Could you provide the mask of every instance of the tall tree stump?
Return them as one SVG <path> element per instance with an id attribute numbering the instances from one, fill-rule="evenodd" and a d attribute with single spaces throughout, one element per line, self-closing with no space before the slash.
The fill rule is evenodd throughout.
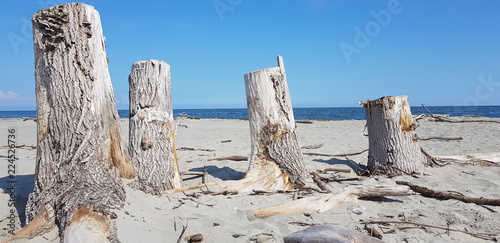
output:
<path id="1" fill-rule="evenodd" d="M 260 185 L 261 189 L 288 189 L 305 184 L 306 174 L 306 170 L 298 140 L 297 129 L 294 118 L 290 96 L 288 89 L 286 75 L 282 56 L 277 56 L 279 66 L 244 74 L 250 128 L 251 140 L 251 152 L 249 169 L 244 179 L 251 182 L 260 181 L 252 185 Z"/>
<path id="2" fill-rule="evenodd" d="M 137 175 L 137 181 L 133 182 L 131 186 L 147 193 L 158 194 L 165 190 L 182 187 L 181 178 L 178 168 L 175 146 L 175 136 L 171 92 L 171 85 L 170 66 L 166 63 L 162 61 L 153 60 L 134 62 L 129 78 L 130 94 L 129 147 L 130 155 L 135 167 Z"/>
<path id="3" fill-rule="evenodd" d="M 372 100 L 360 101 L 366 112 L 367 126 L 369 141 L 368 169 L 373 173 L 387 174 L 390 173 L 410 173 L 417 172 L 423 166 L 428 164 L 428 157 L 424 154 L 417 141 L 410 108 L 407 96 L 390 96 Z"/>
<path id="4" fill-rule="evenodd" d="M 61 242 L 75 242 L 84 239 L 90 242 L 117 241 L 111 210 L 124 207 L 125 193 L 120 177 L 133 178 L 135 174 L 126 147 L 122 142 L 122 135 L 111 82 L 108 70 L 103 33 L 98 12 L 91 6 L 80 3 L 69 3 L 42 10 L 33 15 L 33 23 L 37 109 L 37 151 L 34 192 L 30 194 L 26 209 L 26 214 L 29 224 L 18 232 L 15 237 L 31 237 L 45 233 L 55 225 L 59 227 Z"/>

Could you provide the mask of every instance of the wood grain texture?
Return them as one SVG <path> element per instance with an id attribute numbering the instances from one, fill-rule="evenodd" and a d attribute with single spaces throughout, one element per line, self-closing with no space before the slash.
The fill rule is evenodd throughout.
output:
<path id="1" fill-rule="evenodd" d="M 306 170 L 298 140 L 297 129 L 294 118 L 290 96 L 288 89 L 284 65 L 282 57 L 278 55 L 278 67 L 270 68 L 249 73 L 244 75 L 251 137 L 251 152 L 249 169 L 244 179 L 260 178 L 264 175 L 267 181 L 265 185 L 261 189 L 288 189 L 298 186 L 304 185 L 306 176 Z"/>
<path id="2" fill-rule="evenodd" d="M 129 140 L 129 151 L 137 173 L 137 180 L 130 184 L 134 188 L 153 194 L 159 194 L 163 191 L 170 189 L 178 188 L 182 186 L 180 172 L 179 174 L 175 145 L 175 136 L 171 92 L 171 84 L 170 67 L 166 62 L 155 60 L 135 62 L 129 75 L 130 97 Z"/>
<path id="3" fill-rule="evenodd" d="M 126 146 L 122 139 L 122 135 L 112 87 L 107 65 L 103 32 L 101 26 L 99 13 L 91 6 L 80 3 L 69 3 L 42 10 L 36 13 L 32 20 L 33 24 L 37 105 L 37 153 L 34 191 L 30 194 L 26 209 L 27 220 L 32 221 L 47 207 L 53 209 L 54 218 L 49 220 L 56 223 L 62 236 L 69 225 L 75 211 L 79 208 L 85 206 L 106 215 L 113 209 L 123 208 L 125 193 L 120 177 L 133 178 L 135 174 Z M 118 241 L 110 235 L 110 241 Z"/>
<path id="4" fill-rule="evenodd" d="M 360 101 L 359 103 L 363 105 L 366 112 L 367 126 L 369 141 L 368 169 L 375 174 L 379 173 L 383 174 L 394 173 L 399 174 L 402 172 L 407 173 L 411 173 L 419 171 L 421 167 L 428 163 L 428 159 L 422 152 L 416 138 L 410 107 L 407 96 L 389 96 L 374 100 Z"/>

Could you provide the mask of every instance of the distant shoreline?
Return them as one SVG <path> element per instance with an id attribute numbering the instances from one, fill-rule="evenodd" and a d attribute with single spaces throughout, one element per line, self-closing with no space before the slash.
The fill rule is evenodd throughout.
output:
<path id="1" fill-rule="evenodd" d="M 294 115 L 296 120 L 365 120 L 365 110 L 361 107 L 341 107 L 319 108 L 294 108 Z M 434 114 L 445 114 L 452 117 L 469 116 L 475 116 L 493 118 L 500 118 L 500 106 L 428 106 L 429 110 Z M 174 117 L 181 117 L 187 115 L 204 119 L 248 119 L 247 108 L 226 108 L 224 109 L 174 109 Z M 36 118 L 36 111 L 0 111 L 0 118 L 20 118 L 25 117 Z M 428 114 L 428 112 L 420 106 L 411 107 L 413 115 Z M 118 110 L 119 114 L 121 118 L 128 118 L 130 112 L 126 110 Z"/>

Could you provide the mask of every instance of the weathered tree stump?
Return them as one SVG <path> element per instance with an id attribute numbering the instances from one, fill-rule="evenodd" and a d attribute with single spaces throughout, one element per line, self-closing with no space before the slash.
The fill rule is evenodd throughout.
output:
<path id="1" fill-rule="evenodd" d="M 359 103 L 364 106 L 366 112 L 367 126 L 369 141 L 368 169 L 375 174 L 386 174 L 393 173 L 397 174 L 406 173 L 411 173 L 419 171 L 421 167 L 429 163 L 429 158 L 424 154 L 417 141 L 415 133 L 415 129 L 407 96 L 389 96 L 374 100 L 360 101 Z"/>
<path id="2" fill-rule="evenodd" d="M 278 66 L 245 74 L 245 81 L 251 138 L 251 147 L 250 166 L 244 178 L 237 181 L 214 182 L 201 185 L 190 186 L 167 191 L 166 193 L 175 193 L 210 186 L 219 186 L 229 191 L 248 192 L 254 190 L 286 190 L 304 185 L 307 175 L 300 147 L 298 141 L 297 129 L 294 118 L 282 57 L 278 55 Z"/>
<path id="3" fill-rule="evenodd" d="M 182 182 L 178 167 L 175 146 L 175 136 L 171 92 L 170 66 L 163 61 L 151 60 L 134 63 L 129 77 L 130 95 L 129 141 L 129 152 L 137 173 L 137 180 L 132 183 L 131 186 L 147 193 L 156 194 L 169 189 L 178 188 L 182 186 Z"/>
<path id="4" fill-rule="evenodd" d="M 251 152 L 249 169 L 244 178 L 241 187 L 244 188 L 246 184 L 260 187 L 255 189 L 272 190 L 285 189 L 290 189 L 295 187 L 304 185 L 307 175 L 300 146 L 298 141 L 297 128 L 295 123 L 293 111 L 287 84 L 286 74 L 282 57 L 278 56 L 278 67 L 275 67 L 244 74 L 251 138 Z"/>
<path id="5" fill-rule="evenodd" d="M 36 90 L 37 100 L 37 151 L 34 192 L 30 194 L 26 209 L 26 214 L 29 224 L 17 233 L 13 238 L 30 237 L 44 234 L 55 226 L 59 227 L 61 242 L 77 242 L 83 239 L 96 242 L 108 241 L 116 242 L 116 228 L 111 218 L 111 210 L 123 207 L 125 196 L 124 188 L 119 175 L 132 179 L 135 175 L 126 147 L 122 142 L 122 135 L 111 82 L 108 70 L 103 33 L 98 12 L 91 6 L 80 3 L 71 3 L 40 10 L 32 18 L 34 39 Z"/>

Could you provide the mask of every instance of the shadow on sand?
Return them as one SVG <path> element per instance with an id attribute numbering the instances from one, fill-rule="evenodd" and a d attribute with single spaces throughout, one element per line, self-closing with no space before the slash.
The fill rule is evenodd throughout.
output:
<path id="1" fill-rule="evenodd" d="M 22 227 L 24 227 L 26 222 L 25 209 L 27 202 L 29 194 L 33 191 L 34 185 L 34 173 L 29 175 L 17 175 L 13 178 L 7 177 L 9 176 L 0 178 L 0 187 L 8 196 L 14 197 L 10 195 L 15 195 L 15 205 L 13 205 L 16 210 Z M 1 207 L 9 207 L 11 202 L 7 201 L 9 202 L 5 202 L 4 201 L 5 205 L 1 205 Z"/>
<path id="2" fill-rule="evenodd" d="M 226 180 L 238 180 L 242 179 L 245 175 L 247 173 L 243 172 L 237 171 L 229 167 L 223 166 L 225 167 L 220 168 L 216 166 L 208 166 L 204 167 L 199 167 L 190 169 L 189 171 L 196 172 L 203 172 L 205 168 L 210 175 L 214 177 L 225 181 Z M 192 178 L 188 178 L 185 180 L 189 180 Z"/>
<path id="3" fill-rule="evenodd" d="M 366 165 L 361 164 L 351 160 L 343 160 L 335 158 L 332 158 L 327 160 L 319 159 L 313 159 L 313 161 L 318 162 L 325 163 L 331 165 L 345 165 L 349 167 L 354 171 L 368 171 Z"/>

